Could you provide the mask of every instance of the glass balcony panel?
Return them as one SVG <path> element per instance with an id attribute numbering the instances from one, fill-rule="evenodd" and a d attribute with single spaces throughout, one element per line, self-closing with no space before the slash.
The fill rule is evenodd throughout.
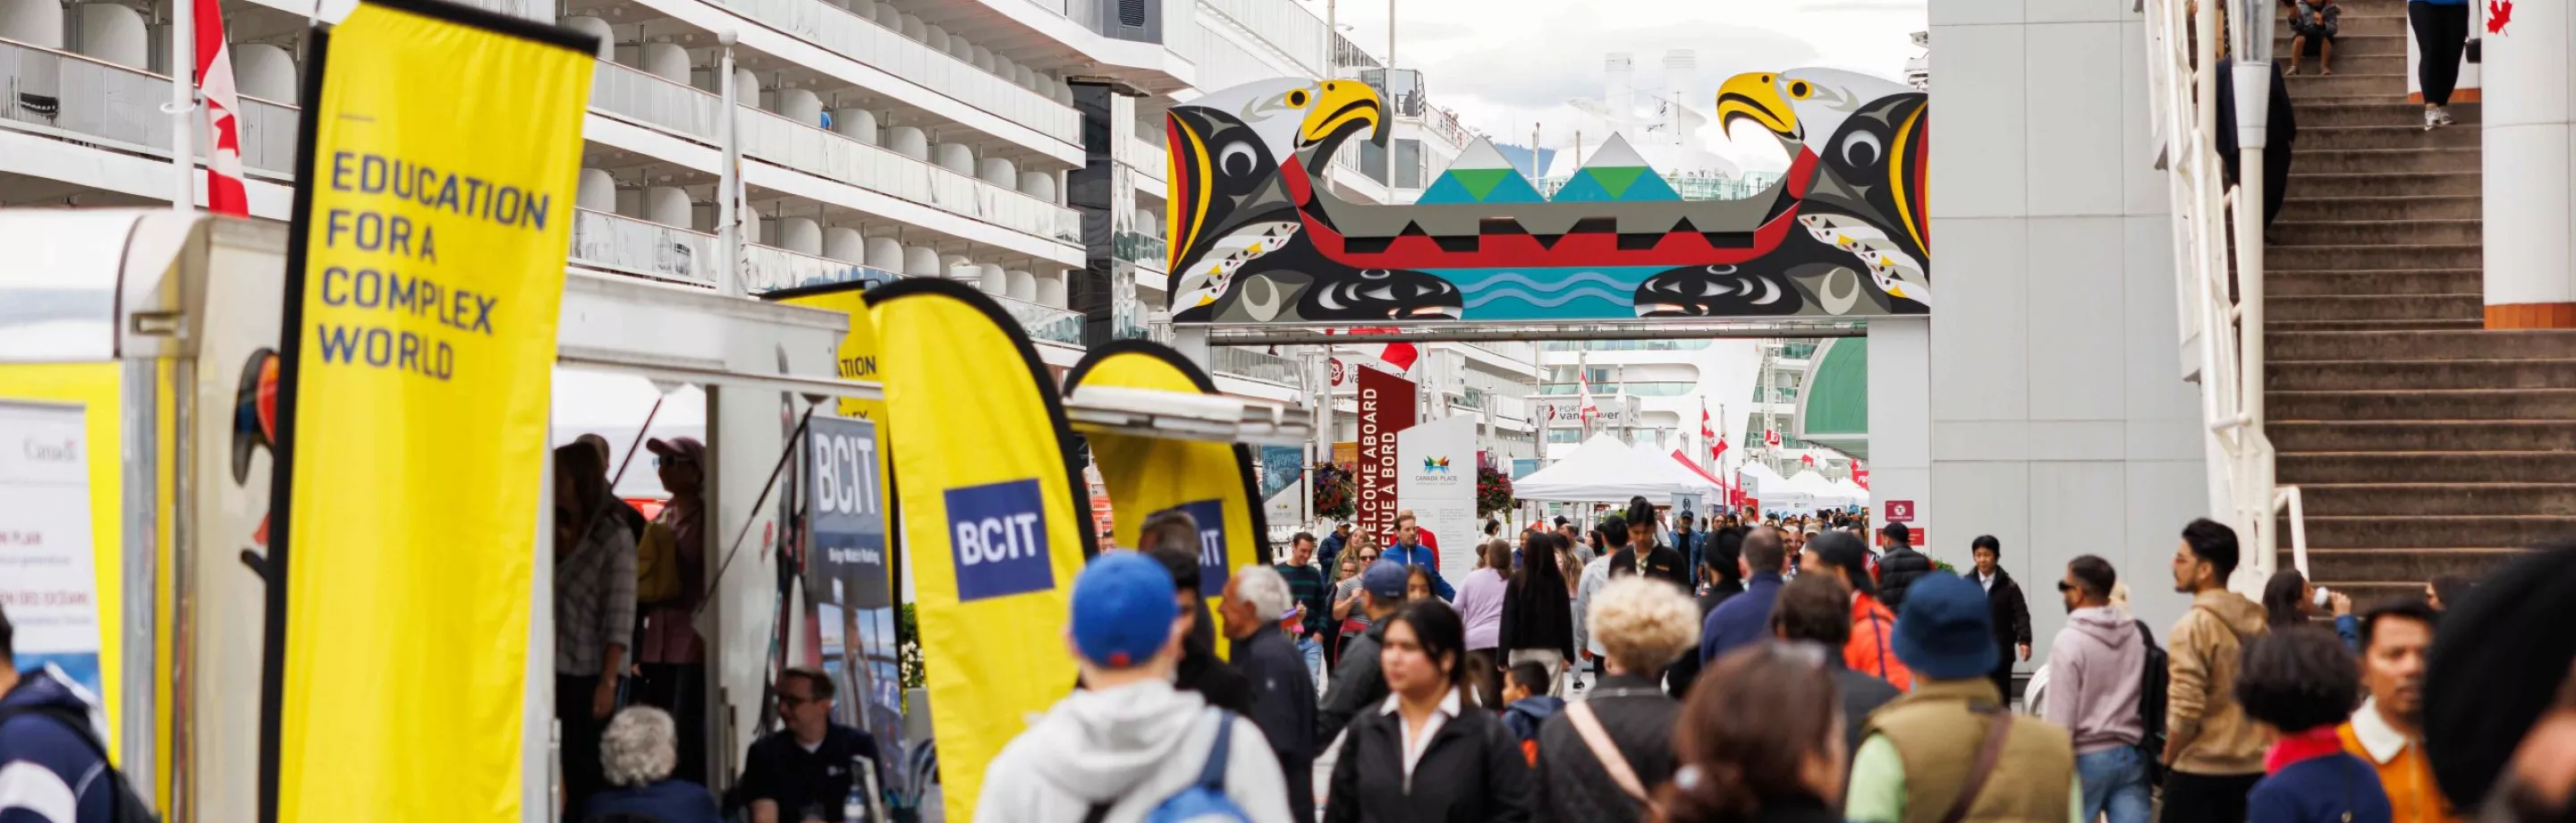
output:
<path id="1" fill-rule="evenodd" d="M 713 235 L 603 212 L 575 208 L 570 258 L 576 264 L 643 276 L 687 282 L 712 287 L 716 285 L 717 242 Z"/>

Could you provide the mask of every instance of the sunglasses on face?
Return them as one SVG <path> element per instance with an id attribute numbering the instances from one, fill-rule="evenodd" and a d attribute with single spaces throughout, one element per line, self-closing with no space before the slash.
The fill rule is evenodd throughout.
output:
<path id="1" fill-rule="evenodd" d="M 694 461 L 685 457 L 670 455 L 654 455 L 654 464 L 657 469 L 678 465 L 694 465 Z"/>
<path id="2" fill-rule="evenodd" d="M 1376 561 L 1380 556 L 1376 554 L 1361 554 L 1358 559 L 1363 563 L 1371 563 Z"/>
<path id="3" fill-rule="evenodd" d="M 2056 589 L 2062 594 L 2074 591 L 2076 587 L 2062 580 L 2056 582 Z"/>

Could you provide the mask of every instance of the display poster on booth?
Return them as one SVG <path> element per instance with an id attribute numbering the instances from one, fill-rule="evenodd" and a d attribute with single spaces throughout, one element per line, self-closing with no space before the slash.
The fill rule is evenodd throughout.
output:
<path id="1" fill-rule="evenodd" d="M 80 405 L 0 401 L 0 603 L 14 628 L 14 660 L 21 670 L 52 666 L 93 695 L 102 693 L 100 624 L 93 559 L 92 508 L 84 411 Z"/>
<path id="2" fill-rule="evenodd" d="M 818 416 L 809 420 L 807 500 L 812 517 L 803 584 L 818 629 L 821 669 L 836 681 L 837 693 L 858 698 L 836 701 L 834 722 L 864 729 L 880 740 L 903 740 L 896 606 L 890 569 L 876 424 L 870 421 Z"/>
<path id="3" fill-rule="evenodd" d="M 1454 585 L 1475 568 L 1480 532 L 1475 506 L 1477 458 L 1475 446 L 1476 418 L 1464 415 L 1420 423 L 1396 435 L 1396 498 L 1416 515 L 1418 526 L 1436 536 L 1443 550 L 1437 553 L 1440 576 Z"/>

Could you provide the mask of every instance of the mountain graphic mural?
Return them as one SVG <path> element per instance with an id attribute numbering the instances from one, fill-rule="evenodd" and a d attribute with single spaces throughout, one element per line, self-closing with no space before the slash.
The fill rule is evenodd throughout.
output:
<path id="1" fill-rule="evenodd" d="M 1420 204 L 1538 203 L 1545 200 L 1523 174 L 1509 165 L 1488 140 L 1479 136 L 1424 192 L 1416 202 Z"/>
<path id="2" fill-rule="evenodd" d="M 1555 194 L 1552 202 L 1647 202 L 1680 201 L 1681 197 L 1621 136 L 1613 135 L 1604 145 L 1583 160 L 1581 166 Z"/>

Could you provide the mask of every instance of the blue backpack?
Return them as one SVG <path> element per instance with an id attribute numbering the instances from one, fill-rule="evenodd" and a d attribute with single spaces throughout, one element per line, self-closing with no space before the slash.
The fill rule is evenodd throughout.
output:
<path id="1" fill-rule="evenodd" d="M 1146 823 L 1249 823 L 1251 817 L 1225 793 L 1225 777 L 1228 768 L 1233 714 L 1221 709 L 1210 709 L 1217 721 L 1215 740 L 1200 775 L 1194 783 L 1165 799 L 1143 818 Z M 1113 802 L 1093 805 L 1084 823 L 1098 823 L 1106 818 Z"/>

